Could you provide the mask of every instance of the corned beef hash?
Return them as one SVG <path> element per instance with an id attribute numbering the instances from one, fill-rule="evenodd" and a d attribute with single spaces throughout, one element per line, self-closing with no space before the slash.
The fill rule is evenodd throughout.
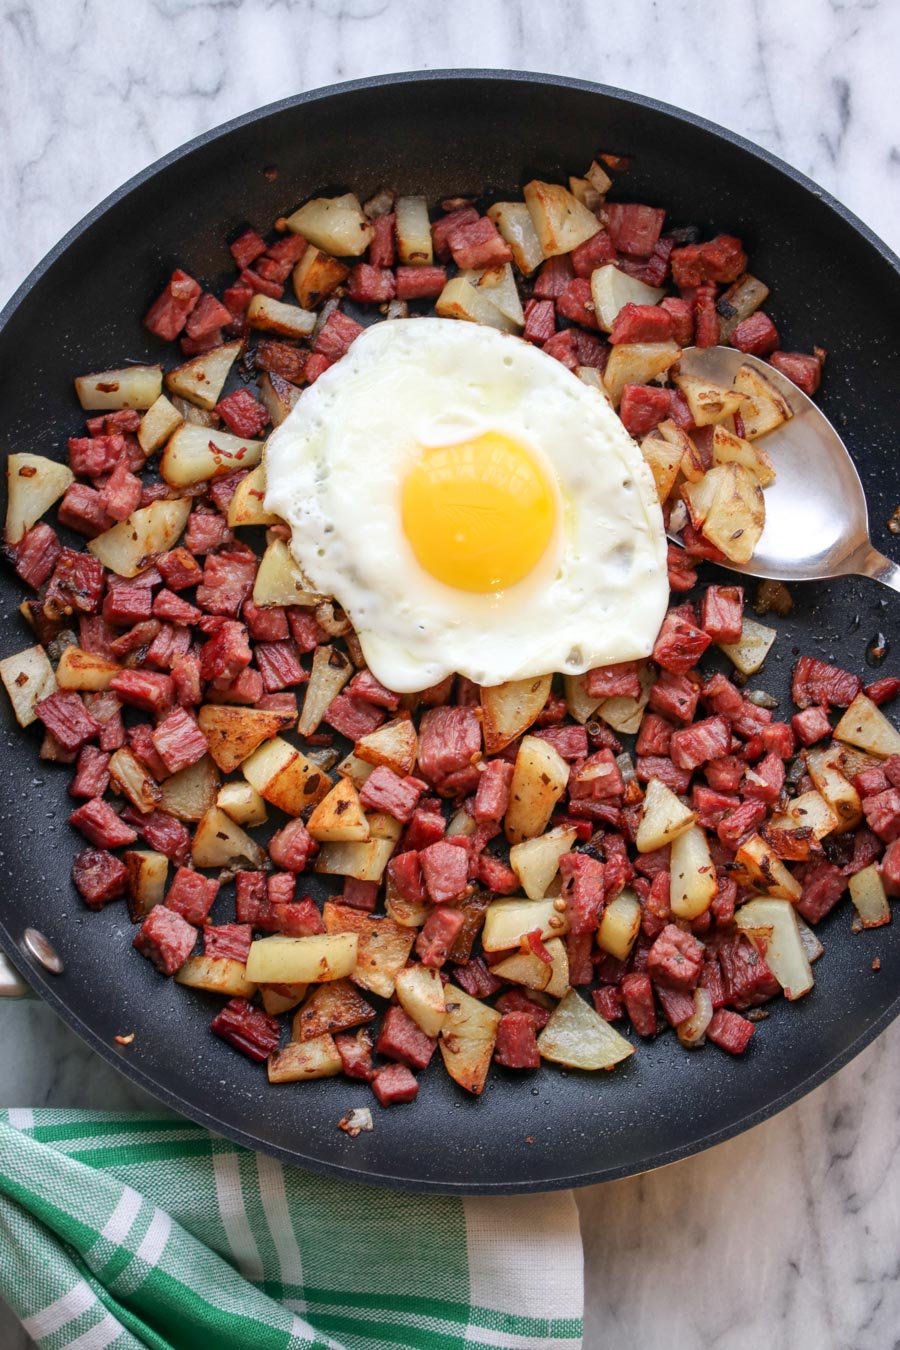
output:
<path id="1" fill-rule="evenodd" d="M 309 200 L 265 237 L 247 227 L 229 245 L 239 275 L 218 295 L 176 270 L 144 319 L 156 341 L 180 344 L 180 358 L 84 375 L 74 382 L 88 425 L 68 442 L 68 466 L 34 452 L 9 454 L 5 554 L 30 592 L 20 608 L 32 642 L 0 667 L 19 724 L 41 724 L 41 758 L 74 767 L 71 825 L 83 838 L 72 880 L 90 909 L 124 899 L 136 928 L 134 946 L 168 978 L 225 999 L 210 1028 L 282 1083 L 342 1074 L 369 1084 L 382 1106 L 413 1100 L 435 1049 L 460 1087 L 479 1095 L 492 1065 L 522 1072 L 547 1061 L 582 1070 L 610 1069 L 669 1025 L 685 1047 L 745 1052 L 770 999 L 810 996 L 821 946 L 812 929 L 849 891 L 857 929 L 890 921 L 889 896 L 900 894 L 900 735 L 878 708 L 900 690 L 893 676 L 870 683 L 807 655 L 796 660 L 791 711 L 749 684 L 778 634 L 745 614 L 741 586 L 698 582 L 698 563 L 749 560 L 765 524 L 764 490 L 778 470 L 762 441 L 791 415 L 777 389 L 748 362 L 728 389 L 679 368 L 682 349 L 725 343 L 764 359 L 812 395 L 826 355 L 785 352 L 739 238 L 668 223 L 664 208 L 622 201 L 625 160 L 600 155 L 583 178 L 526 184 L 521 200 L 428 202 L 385 189 L 361 206 L 355 194 Z M 787 614 L 786 589 L 766 582 L 768 604 Z M 371 1124 L 365 1109 L 340 1123 L 352 1132 Z M 665 544 L 669 525 L 680 528 L 685 548 Z"/>

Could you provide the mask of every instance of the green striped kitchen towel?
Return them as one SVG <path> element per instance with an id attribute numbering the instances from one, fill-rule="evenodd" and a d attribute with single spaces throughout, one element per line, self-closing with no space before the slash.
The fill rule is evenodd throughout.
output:
<path id="1" fill-rule="evenodd" d="M 325 1350 L 391 1350 L 407 1346 L 435 1350 L 578 1350 L 582 1335 L 582 1251 L 575 1203 L 571 1192 L 506 1198 L 460 1198 L 391 1192 L 298 1170 L 240 1148 L 176 1117 L 49 1110 L 0 1110 L 0 1292 L 43 1350 Z"/>

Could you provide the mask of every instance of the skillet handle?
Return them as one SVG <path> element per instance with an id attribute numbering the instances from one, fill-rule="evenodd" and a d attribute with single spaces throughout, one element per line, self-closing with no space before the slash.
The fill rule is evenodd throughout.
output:
<path id="1" fill-rule="evenodd" d="M 864 553 L 853 560 L 853 569 L 854 573 L 872 578 L 900 593 L 900 567 L 891 560 L 870 546 Z"/>
<path id="2" fill-rule="evenodd" d="M 15 999 L 31 998 L 35 997 L 34 992 L 3 952 L 0 952 L 0 999 L 6 998 Z"/>

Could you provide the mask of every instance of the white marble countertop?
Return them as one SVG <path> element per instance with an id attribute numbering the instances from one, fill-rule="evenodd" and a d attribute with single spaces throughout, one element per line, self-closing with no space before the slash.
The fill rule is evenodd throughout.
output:
<path id="1" fill-rule="evenodd" d="M 764 145 L 821 182 L 900 252 L 900 156 L 891 109 L 900 56 L 900 7 L 889 0 L 719 0 L 634 0 L 624 5 L 595 0 L 461 0 L 427 9 L 404 0 L 137 0 L 126 7 L 112 0 L 0 0 L 0 221 L 0 303 L 67 229 L 118 184 L 177 144 L 243 111 L 321 84 L 394 70 L 481 66 L 550 71 L 635 90 L 695 111 Z M 900 1344 L 900 1168 L 900 1025 L 895 1025 L 852 1064 L 801 1103 L 738 1139 L 664 1171 L 580 1192 L 586 1262 L 585 1346 L 630 1350 L 747 1350 L 760 1344 L 797 1350 L 880 1350 Z M 141 1106 L 148 1100 L 89 1051 L 42 1004 L 0 1004 L 0 1105 Z M 8 1314 L 0 1310 L 0 1346 L 13 1350 L 26 1345 Z"/>

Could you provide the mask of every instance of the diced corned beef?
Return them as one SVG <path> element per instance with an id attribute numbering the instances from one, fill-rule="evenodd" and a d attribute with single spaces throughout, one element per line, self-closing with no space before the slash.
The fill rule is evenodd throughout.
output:
<path id="1" fill-rule="evenodd" d="M 824 707 L 815 706 L 807 708 L 803 711 L 794 715 L 791 720 L 791 727 L 799 742 L 804 746 L 811 746 L 831 733 L 831 726 L 827 712 Z"/>
<path id="2" fill-rule="evenodd" d="M 870 700 L 878 705 L 893 699 L 900 693 L 900 677 L 884 677 L 864 687 L 863 691 Z"/>
<path id="3" fill-rule="evenodd" d="M 67 490 L 58 508 L 57 517 L 60 524 L 81 534 L 90 539 L 112 527 L 116 522 L 108 515 L 101 500 L 99 492 L 85 484 L 73 483 Z"/>
<path id="4" fill-rule="evenodd" d="M 625 203 L 607 203 L 605 209 L 609 234 L 615 248 L 619 251 L 637 257 L 645 258 L 651 256 L 659 239 L 665 215 L 665 210 L 639 204 Z"/>
<path id="5" fill-rule="evenodd" d="M 156 905 L 148 912 L 132 944 L 166 976 L 174 975 L 183 965 L 192 952 L 197 936 L 197 930 L 179 914 L 163 905 Z"/>
<path id="6" fill-rule="evenodd" d="M 538 728 L 529 733 L 551 745 L 564 760 L 571 763 L 585 758 L 589 751 L 589 743 L 586 728 L 579 725 L 570 724 L 563 726 L 550 725 Z"/>
<path id="7" fill-rule="evenodd" d="M 809 864 L 797 869 L 795 876 L 802 882 L 803 890 L 801 898 L 797 903 L 797 910 L 807 922 L 817 923 L 830 912 L 846 890 L 847 880 L 838 867 L 824 860 L 823 862 Z"/>
<path id="8" fill-rule="evenodd" d="M 487 217 L 481 217 L 466 223 L 458 223 L 447 233 L 446 238 L 454 261 L 460 268 L 475 269 L 501 266 L 512 261 L 512 251 L 500 234 L 492 220 Z"/>
<path id="9" fill-rule="evenodd" d="M 191 625 L 197 623 L 201 616 L 201 611 L 171 590 L 163 589 L 154 598 L 152 604 L 152 612 L 155 617 L 168 622 L 184 625 Z"/>
<path id="10" fill-rule="evenodd" d="M 269 853 L 272 860 L 277 866 L 296 873 L 302 872 L 317 850 L 317 846 L 301 820 L 292 820 L 272 836 L 269 845 Z"/>
<path id="11" fill-rule="evenodd" d="M 760 357 L 769 356 L 779 345 L 779 335 L 773 321 L 760 309 L 737 325 L 730 338 L 731 345 L 743 352 Z"/>
<path id="12" fill-rule="evenodd" d="M 765 819 L 767 812 L 765 802 L 749 800 L 737 807 L 723 818 L 716 828 L 717 837 L 726 848 L 735 850 L 743 840 L 753 833 Z"/>
<path id="13" fill-rule="evenodd" d="M 420 780 L 409 776 L 402 778 L 385 766 L 377 766 L 360 789 L 360 802 L 366 810 L 383 811 L 405 824 L 411 820 L 418 802 L 427 785 Z"/>
<path id="14" fill-rule="evenodd" d="M 290 607 L 287 611 L 287 618 L 292 638 L 298 650 L 302 653 L 310 652 L 326 640 L 326 636 L 317 621 L 314 612 L 297 607 Z"/>
<path id="15" fill-rule="evenodd" d="M 892 755 L 880 765 L 883 770 L 890 784 L 895 787 L 900 787 L 900 756 L 896 755 Z"/>
<path id="16" fill-rule="evenodd" d="M 132 585 L 121 585 L 109 590 L 103 601 L 102 616 L 107 623 L 122 626 L 134 624 L 150 619 L 152 613 L 153 599 L 152 591 L 148 588 Z"/>
<path id="17" fill-rule="evenodd" d="M 264 872 L 239 870 L 235 876 L 236 900 L 236 915 L 238 923 L 255 927 L 267 901 L 266 877 Z"/>
<path id="18" fill-rule="evenodd" d="M 634 437 L 640 437 L 651 431 L 670 415 L 670 391 L 655 386 L 627 384 L 623 390 L 619 408 L 619 415 L 626 430 Z"/>
<path id="19" fill-rule="evenodd" d="M 713 642 L 735 643 L 740 639 L 743 626 L 743 587 L 712 585 L 707 587 L 701 600 L 700 625 Z"/>
<path id="20" fill-rule="evenodd" d="M 144 815 L 130 807 L 123 814 L 129 825 L 133 826 L 151 848 L 164 854 L 173 861 L 179 864 L 184 863 L 190 854 L 191 848 L 191 835 L 183 823 L 162 811 L 157 811 Z"/>
<path id="21" fill-rule="evenodd" d="M 173 341 L 182 331 L 201 294 L 201 287 L 194 279 L 180 269 L 176 269 L 162 292 L 145 315 L 144 324 L 152 333 L 166 341 Z"/>
<path id="22" fill-rule="evenodd" d="M 85 849 L 76 854 L 72 869 L 72 879 L 87 906 L 97 911 L 106 904 L 124 894 L 127 876 L 127 869 L 124 863 L 109 852 L 99 849 Z"/>
<path id="23" fill-rule="evenodd" d="M 670 316 L 672 323 L 672 330 L 671 337 L 682 347 L 690 345 L 693 341 L 694 329 L 693 311 L 690 302 L 680 297 L 665 297 L 660 303 L 660 308 L 664 309 Z"/>
<path id="24" fill-rule="evenodd" d="M 847 707 L 862 690 L 862 681 L 857 676 L 812 657 L 801 656 L 795 665 L 792 678 L 792 695 L 794 703 L 803 710 L 814 704 Z"/>
<path id="25" fill-rule="evenodd" d="M 724 794 L 698 784 L 693 787 L 691 804 L 698 817 L 698 824 L 705 829 L 715 829 L 728 811 L 740 805 L 740 799 L 732 794 Z"/>
<path id="26" fill-rule="evenodd" d="M 429 899 L 436 904 L 450 903 L 463 898 L 467 891 L 467 878 L 468 860 L 466 850 L 446 840 L 441 840 L 420 851 L 418 856 L 425 886 Z"/>
<path id="27" fill-rule="evenodd" d="M 127 736 L 128 744 L 135 756 L 147 767 L 154 778 L 159 782 L 168 776 L 168 770 L 160 758 L 153 741 L 153 729 L 148 723 L 140 723 L 128 729 Z"/>
<path id="28" fill-rule="evenodd" d="M 246 668 L 230 682 L 220 684 L 218 680 L 207 691 L 207 701 L 228 704 L 241 704 L 259 707 L 264 696 L 264 686 L 259 672 Z M 278 695 L 267 695 L 269 699 Z"/>
<path id="29" fill-rule="evenodd" d="M 683 931 L 673 924 L 668 924 L 654 942 L 648 954 L 647 963 L 648 974 L 660 985 L 676 990 L 689 991 L 696 987 L 704 957 L 704 946 L 691 934 Z"/>
<path id="30" fill-rule="evenodd" d="M 496 1062 L 504 1067 L 512 1069 L 532 1069 L 540 1067 L 540 1053 L 537 1045 L 535 1022 L 528 1012 L 520 1011 L 511 1011 L 503 1015 L 498 1025 L 494 1057 Z"/>
<path id="31" fill-rule="evenodd" d="M 303 382 L 310 353 L 289 343 L 272 340 L 262 340 L 257 343 L 254 354 L 255 363 L 259 369 L 268 371 L 298 385 Z"/>
<path id="32" fill-rule="evenodd" d="M 747 769 L 741 790 L 745 798 L 755 799 L 773 805 L 778 799 L 784 786 L 785 776 L 784 762 L 776 755 L 770 752 L 752 768 Z"/>
<path id="33" fill-rule="evenodd" d="M 668 310 L 656 305 L 628 303 L 620 310 L 615 319 L 609 338 L 610 344 L 615 345 L 625 343 L 652 343 L 670 341 L 673 335 L 673 319 Z"/>
<path id="34" fill-rule="evenodd" d="M 111 644 L 114 639 L 114 630 L 99 616 L 93 616 L 81 615 L 79 619 L 79 644 L 83 650 L 106 658 L 113 659 L 113 654 Z"/>
<path id="35" fill-rule="evenodd" d="M 272 694 L 263 694 L 255 706 L 262 710 L 285 712 L 296 718 L 298 712 L 297 697 L 292 691 L 286 691 Z M 331 744 L 330 733 L 317 733 L 315 742 L 311 736 L 307 738 L 307 744 Z M 248 674 L 245 670 L 244 675 Z"/>
<path id="36" fill-rule="evenodd" d="M 555 331 L 555 307 L 552 300 L 539 300 L 532 298 L 527 303 L 524 310 L 525 322 L 523 334 L 525 340 L 542 347 L 553 335 Z"/>
<path id="37" fill-rule="evenodd" d="M 198 557 L 222 546 L 232 538 L 224 517 L 216 512 L 204 511 L 193 511 L 189 518 L 185 539 L 186 545 L 193 555 Z"/>
<path id="38" fill-rule="evenodd" d="M 258 642 L 254 654 L 266 691 L 271 693 L 306 683 L 309 677 L 299 661 L 296 650 L 290 640 L 276 642 Z"/>
<path id="39" fill-rule="evenodd" d="M 196 706 L 202 701 L 202 690 L 200 674 L 200 663 L 198 658 L 192 655 L 187 655 L 177 660 L 172 667 L 171 674 L 176 701 L 182 706 Z"/>
<path id="40" fill-rule="evenodd" d="M 763 746 L 765 750 L 773 753 L 783 760 L 787 760 L 793 756 L 796 750 L 796 739 L 790 724 L 782 722 L 774 722 L 761 729 L 760 735 Z"/>
<path id="41" fill-rule="evenodd" d="M 435 909 L 428 917 L 416 940 L 416 952 L 423 964 L 428 967 L 438 969 L 442 968 L 465 922 L 465 916 L 461 910 L 444 906 Z"/>
<path id="42" fill-rule="evenodd" d="M 494 1006 L 497 1011 L 504 1015 L 511 1013 L 523 1013 L 528 1015 L 536 1029 L 542 1029 L 550 1019 L 550 1011 L 523 989 L 515 988 L 510 988 L 499 996 Z"/>
<path id="43" fill-rule="evenodd" d="M 591 697 L 602 699 L 619 696 L 638 698 L 642 695 L 639 674 L 642 663 L 636 660 L 618 663 L 589 670 L 585 677 L 585 691 Z"/>
<path id="44" fill-rule="evenodd" d="M 574 267 L 569 255 L 564 254 L 551 257 L 542 264 L 537 273 L 533 289 L 533 297 L 539 300 L 556 300 L 566 289 L 574 274 Z"/>
<path id="45" fill-rule="evenodd" d="M 895 841 L 890 844 L 884 854 L 879 870 L 886 893 L 892 897 L 900 896 L 900 841 Z"/>
<path id="46" fill-rule="evenodd" d="M 238 545 L 206 557 L 202 584 L 197 587 L 196 603 L 209 614 L 236 618 L 242 604 L 252 591 L 256 575 L 257 561 L 251 550 L 237 552 Z"/>
<path id="47" fill-rule="evenodd" d="M 610 348 L 597 337 L 581 328 L 572 327 L 554 334 L 545 344 L 543 350 L 558 360 L 570 370 L 574 371 L 580 366 L 587 366 L 601 370 L 605 369 L 609 354 Z"/>
<path id="48" fill-rule="evenodd" d="M 692 244 L 675 249 L 671 257 L 672 275 L 676 286 L 682 290 L 694 288 L 708 281 L 723 283 L 736 281 L 746 269 L 747 257 L 740 240 L 732 236 L 720 235 L 704 244 Z"/>
<path id="49" fill-rule="evenodd" d="M 387 864 L 388 878 L 402 898 L 411 903 L 424 903 L 426 896 L 418 850 L 407 849 L 394 855 Z"/>
<path id="50" fill-rule="evenodd" d="M 431 709 L 423 715 L 419 728 L 418 767 L 422 775 L 442 795 L 454 795 L 458 789 L 458 776 L 471 768 L 481 749 L 481 725 L 474 707 L 440 707 Z M 474 770 L 475 777 L 473 786 L 477 786 L 477 770 Z"/>
<path id="51" fill-rule="evenodd" d="M 247 228 L 234 240 L 228 246 L 231 253 L 239 270 L 249 267 L 255 260 L 266 252 L 266 243 L 257 232 L 251 228 Z"/>
<path id="52" fill-rule="evenodd" d="M 693 1015 L 694 1005 L 692 997 L 687 993 L 661 985 L 656 987 L 656 993 L 666 1018 L 671 1026 L 676 1027 Z"/>
<path id="53" fill-rule="evenodd" d="M 666 616 L 653 650 L 653 659 L 665 670 L 675 674 L 686 674 L 698 661 L 710 644 L 711 639 L 703 630 L 676 612 L 670 611 Z"/>
<path id="54" fill-rule="evenodd" d="M 373 1044 L 371 1034 L 366 1027 L 361 1027 L 353 1034 L 347 1032 L 337 1034 L 334 1039 L 336 1047 L 341 1057 L 344 1075 L 353 1080 L 371 1082 L 374 1072 L 372 1061 Z"/>
<path id="55" fill-rule="evenodd" d="M 603 749 L 592 755 L 582 763 L 574 765 L 570 773 L 568 787 L 570 798 L 573 802 L 586 800 L 601 801 L 621 797 L 624 792 L 624 783 L 619 767 L 611 750 Z"/>
<path id="56" fill-rule="evenodd" d="M 291 263 L 273 258 L 267 255 L 258 260 L 254 269 L 255 274 L 264 281 L 283 286 L 292 269 Z"/>
<path id="57" fill-rule="evenodd" d="M 437 1046 L 437 1040 L 426 1035 L 400 1006 L 391 1005 L 385 1013 L 375 1048 L 377 1053 L 415 1069 L 423 1069 L 427 1067 Z"/>
<path id="58" fill-rule="evenodd" d="M 208 338 L 230 323 L 232 319 L 231 313 L 212 293 L 206 292 L 200 298 L 187 320 L 185 331 L 188 338 L 196 341 Z"/>
<path id="59" fill-rule="evenodd" d="M 87 710 L 79 694 L 69 691 L 57 691 L 37 703 L 35 709 L 36 715 L 62 748 L 71 752 L 77 752 L 89 741 L 94 739 L 99 733 L 99 725 Z"/>
<path id="60" fill-rule="evenodd" d="M 370 881 L 363 881 L 345 876 L 343 889 L 340 904 L 368 912 L 374 911 L 377 905 L 379 892 L 379 883 Z"/>
<path id="61" fill-rule="evenodd" d="M 250 663 L 252 656 L 245 626 L 237 622 L 227 622 L 222 624 L 217 633 L 206 642 L 200 652 L 200 672 L 202 679 L 226 686 L 238 676 Z"/>
<path id="62" fill-rule="evenodd" d="M 522 887 L 517 875 L 511 867 L 495 856 L 486 852 L 478 853 L 475 863 L 475 875 L 478 882 L 495 895 L 513 895 Z"/>
<path id="63" fill-rule="evenodd" d="M 575 277 L 569 283 L 565 290 L 559 297 L 556 303 L 557 312 L 563 317 L 590 329 L 599 329 L 599 322 L 595 314 L 590 281 L 584 278 Z"/>
<path id="64" fill-rule="evenodd" d="M 269 412 L 247 389 L 241 389 L 232 392 L 218 402 L 216 411 L 230 431 L 239 437 L 253 439 L 262 436 L 270 420 Z"/>
<path id="65" fill-rule="evenodd" d="M 136 432 L 139 428 L 142 418 L 142 414 L 134 409 L 124 408 L 111 412 L 105 412 L 86 419 L 86 426 L 90 436 L 105 434 L 109 435 L 127 432 Z"/>
<path id="66" fill-rule="evenodd" d="M 378 728 L 386 718 L 383 710 L 363 700 L 352 697 L 346 694 L 339 694 L 332 702 L 326 712 L 324 720 L 330 724 L 340 734 L 355 742 Z"/>
<path id="67" fill-rule="evenodd" d="M 272 883 L 278 881 L 283 875 L 292 887 L 295 883 L 294 875 L 276 874 L 269 878 L 269 901 L 258 922 L 258 926 L 265 931 L 293 937 L 311 936 L 323 933 L 325 929 L 321 913 L 311 897 L 306 896 L 297 901 L 290 900 L 280 901 L 272 899 L 273 888 Z"/>
<path id="68" fill-rule="evenodd" d="M 202 580 L 202 570 L 199 564 L 186 548 L 180 546 L 158 556 L 157 565 L 167 587 L 173 591 L 180 591 L 197 585 Z"/>
<path id="69" fill-rule="evenodd" d="M 19 577 L 27 584 L 37 589 L 47 580 L 57 566 L 62 549 L 55 532 L 47 523 L 40 522 L 28 531 L 15 548 L 15 569 Z"/>
<path id="70" fill-rule="evenodd" d="M 179 867 L 166 896 L 165 905 L 195 927 L 199 928 L 204 924 L 217 895 L 220 884 L 215 879 L 207 877 L 186 867 Z"/>
<path id="71" fill-rule="evenodd" d="M 304 256 L 308 245 L 306 239 L 300 234 L 289 233 L 274 243 L 268 246 L 266 250 L 266 257 L 281 264 L 287 264 L 290 269 Z"/>
<path id="72" fill-rule="evenodd" d="M 854 775 L 851 780 L 861 798 L 878 794 L 888 789 L 891 785 L 882 767 L 873 766 Z"/>
<path id="73" fill-rule="evenodd" d="M 132 843 L 137 839 L 137 833 L 112 808 L 108 803 L 99 798 L 93 798 L 86 802 L 69 816 L 69 823 L 76 828 L 98 849 L 111 849 Z"/>
<path id="74" fill-rule="evenodd" d="M 741 716 L 744 706 L 744 698 L 738 689 L 721 672 L 716 672 L 704 683 L 702 691 L 704 700 L 713 711 L 731 721 Z"/>
<path id="75" fill-rule="evenodd" d="M 205 354 L 223 343 L 224 339 L 222 328 L 217 328 L 205 337 L 198 339 L 183 336 L 179 341 L 180 350 L 184 356 L 189 358 Z"/>
<path id="76" fill-rule="evenodd" d="M 891 843 L 900 836 L 900 789 L 892 787 L 887 790 L 864 798 L 862 802 L 863 812 L 868 826 L 873 833 L 885 843 Z"/>
<path id="77" fill-rule="evenodd" d="M 743 1009 L 759 1005 L 780 993 L 780 986 L 772 974 L 765 960 L 743 934 L 739 933 L 720 944 L 718 952 L 727 1002 L 737 1008 Z"/>
<path id="78" fill-rule="evenodd" d="M 634 1029 L 641 1036 L 655 1035 L 657 1030 L 657 1022 L 652 983 L 648 975 L 631 973 L 625 976 L 621 983 L 620 992 L 623 1004 Z"/>
<path id="79" fill-rule="evenodd" d="M 163 623 L 147 650 L 146 657 L 147 663 L 163 670 L 169 670 L 175 662 L 188 653 L 192 644 L 191 633 L 186 627 Z"/>
<path id="80" fill-rule="evenodd" d="M 675 793 L 685 793 L 690 785 L 691 771 L 679 768 L 666 756 L 650 756 L 637 756 L 635 762 L 635 770 L 638 781 L 648 783 L 653 779 L 657 779 Z"/>
<path id="81" fill-rule="evenodd" d="M 174 704 L 174 692 L 171 677 L 161 673 L 143 670 L 124 670 L 114 676 L 110 682 L 110 687 L 124 703 L 152 713 L 161 713 Z"/>
<path id="82" fill-rule="evenodd" d="M 673 763 L 679 768 L 692 771 L 711 760 L 716 760 L 727 754 L 731 743 L 731 732 L 728 723 L 723 716 L 716 715 L 674 732 L 672 736 L 670 753 Z"/>
<path id="83" fill-rule="evenodd" d="M 262 294 L 278 301 L 283 296 L 284 288 L 282 283 L 268 279 L 259 270 L 251 268 L 245 268 L 241 270 L 239 278 L 241 283 L 256 293 Z"/>
<path id="84" fill-rule="evenodd" d="M 383 1066 L 376 1070 L 371 1080 L 372 1090 L 381 1106 L 386 1108 L 396 1104 L 412 1102 L 418 1094 L 418 1084 L 413 1074 L 405 1064 L 396 1063 Z"/>
<path id="85" fill-rule="evenodd" d="M 569 255 L 561 255 L 569 260 L 576 276 L 589 279 L 594 271 L 606 263 L 616 261 L 616 250 L 609 232 L 600 228 L 597 233 L 575 248 Z"/>
<path id="86" fill-rule="evenodd" d="M 607 1021 L 612 1022 L 620 1019 L 626 1015 L 623 1000 L 618 988 L 611 986 L 603 986 L 592 991 L 592 998 L 596 1012 Z M 499 1008 L 500 999 L 495 1006 Z"/>
<path id="87" fill-rule="evenodd" d="M 770 364 L 794 383 L 811 398 L 818 389 L 821 377 L 822 363 L 817 357 L 806 354 L 774 351 L 769 358 Z"/>
<path id="88" fill-rule="evenodd" d="M 374 233 L 369 246 L 369 262 L 373 267 L 382 268 L 389 268 L 394 265 L 395 257 L 394 232 L 396 221 L 396 212 L 388 212 L 375 218 L 372 223 Z"/>
<path id="89" fill-rule="evenodd" d="M 353 678 L 347 687 L 347 692 L 350 696 L 358 698 L 390 711 L 396 711 L 400 703 L 400 696 L 384 687 L 368 670 L 361 670 Z"/>
<path id="90" fill-rule="evenodd" d="M 410 823 L 401 839 L 402 849 L 419 850 L 443 838 L 446 828 L 446 823 L 438 805 L 430 805 L 424 800 L 417 808 Z M 435 799 L 428 799 L 433 803 Z"/>
<path id="91" fill-rule="evenodd" d="M 466 964 L 456 966 L 451 976 L 461 988 L 472 997 L 482 999 L 490 997 L 502 987 L 502 983 L 492 972 L 483 958 L 479 956 L 470 959 Z"/>
<path id="92" fill-rule="evenodd" d="M 233 998 L 225 1005 L 210 1024 L 210 1028 L 215 1034 L 254 1061 L 261 1062 L 278 1046 L 281 1035 L 281 1027 L 278 1021 L 242 998 Z"/>
<path id="93" fill-rule="evenodd" d="M 347 284 L 347 293 L 350 299 L 359 303 L 379 304 L 392 300 L 396 293 L 396 281 L 393 271 L 389 268 L 376 267 L 366 262 L 359 262 L 351 268 Z"/>
<path id="94" fill-rule="evenodd" d="M 74 797 L 87 798 L 102 797 L 109 784 L 109 754 L 90 744 L 85 744 L 79 752 L 76 774 L 69 786 L 69 794 Z"/>
<path id="95" fill-rule="evenodd" d="M 249 597 L 245 602 L 242 611 L 242 619 L 246 624 L 251 637 L 262 642 L 277 642 L 287 640 L 289 636 L 289 629 L 286 609 L 280 606 L 257 607 Z"/>
<path id="96" fill-rule="evenodd" d="M 692 305 L 695 329 L 695 346 L 702 348 L 718 345 L 720 338 L 720 321 L 715 302 L 715 286 L 705 284 L 698 287 Z"/>
<path id="97" fill-rule="evenodd" d="M 335 309 L 328 317 L 318 334 L 313 346 L 313 351 L 334 362 L 345 355 L 353 341 L 363 331 L 363 327 L 341 311 Z"/>
<path id="98" fill-rule="evenodd" d="M 206 925 L 202 931 L 204 955 L 212 959 L 228 959 L 245 963 L 249 954 L 252 938 L 252 927 L 248 924 L 231 923 L 218 925 Z"/>
<path id="99" fill-rule="evenodd" d="M 477 222 L 479 218 L 478 212 L 472 206 L 463 206 L 452 211 L 432 223 L 431 227 L 432 239 L 435 254 L 442 262 L 448 262 L 451 257 L 449 241 L 449 235 L 459 227 Z"/>
<path id="100" fill-rule="evenodd" d="M 89 712 L 99 726 L 99 744 L 102 751 L 110 752 L 125 745 L 125 730 L 121 715 L 121 704 L 115 693 L 104 691 L 93 694 L 86 694 L 85 701 Z"/>
<path id="101" fill-rule="evenodd" d="M 503 760 L 495 759 L 486 764 L 484 771 L 480 775 L 473 808 L 474 818 L 479 821 L 490 821 L 499 822 L 505 814 L 509 804 L 510 788 L 514 769 L 513 765 Z"/>
<path id="102" fill-rule="evenodd" d="M 158 755 L 168 772 L 173 774 L 197 762 L 208 752 L 208 741 L 192 716 L 181 707 L 175 707 L 152 732 L 152 741 Z"/>
<path id="103" fill-rule="evenodd" d="M 559 864 L 562 881 L 562 896 L 565 902 L 570 932 L 576 936 L 593 933 L 596 929 L 604 901 L 604 864 L 597 859 L 583 853 L 567 853 L 560 857 Z"/>
<path id="104" fill-rule="evenodd" d="M 125 439 L 120 433 L 108 435 L 69 438 L 67 444 L 68 456 L 71 468 L 77 476 L 95 479 L 112 472 L 125 453 Z"/>
<path id="105" fill-rule="evenodd" d="M 646 712 L 642 719 L 635 747 L 635 753 L 640 756 L 648 755 L 659 756 L 668 756 L 674 728 L 663 718 L 653 712 Z"/>
<path id="106" fill-rule="evenodd" d="M 732 1054 L 743 1054 L 755 1030 L 754 1024 L 737 1013 L 725 1008 L 719 1008 L 714 1014 L 707 1029 L 706 1036 L 714 1044 Z"/>

